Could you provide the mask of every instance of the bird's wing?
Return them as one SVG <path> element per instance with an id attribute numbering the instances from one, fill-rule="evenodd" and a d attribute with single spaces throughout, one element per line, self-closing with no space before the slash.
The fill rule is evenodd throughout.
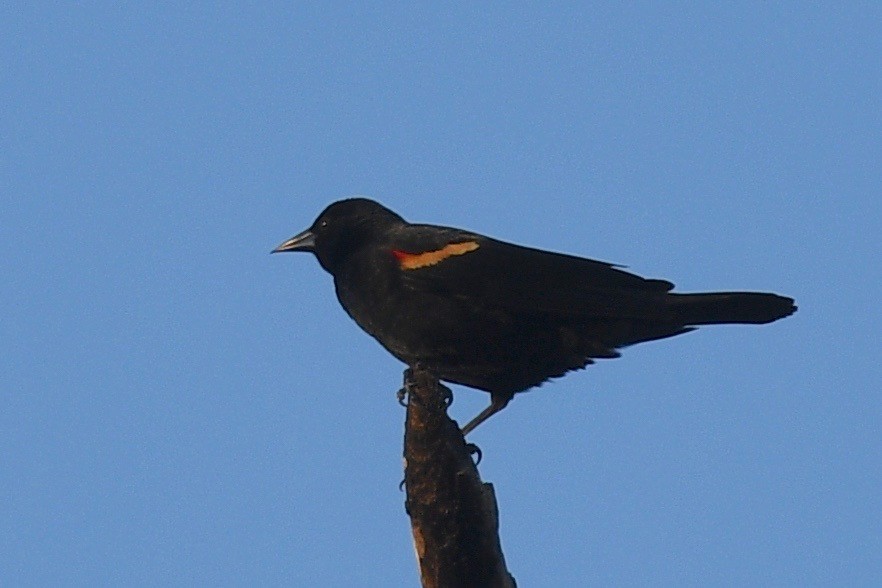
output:
<path id="1" fill-rule="evenodd" d="M 648 318 L 647 314 L 673 286 L 670 282 L 643 278 L 620 269 L 609 263 L 516 245 L 460 230 L 426 225 L 408 225 L 397 234 L 391 247 L 405 286 L 418 290 L 501 306 L 517 312 L 553 313 L 583 317 Z"/>

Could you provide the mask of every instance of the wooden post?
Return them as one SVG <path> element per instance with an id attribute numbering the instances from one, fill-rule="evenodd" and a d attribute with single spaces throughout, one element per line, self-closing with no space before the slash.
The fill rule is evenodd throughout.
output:
<path id="1" fill-rule="evenodd" d="M 405 371 L 405 388 L 408 398 L 404 445 L 406 498 L 406 510 L 410 518 L 422 583 L 425 588 L 489 587 L 496 588 L 516 588 L 516 583 L 506 568 L 498 535 L 498 512 L 492 484 L 481 482 L 470 450 L 457 425 L 445 412 L 451 398 L 450 391 L 428 372 L 418 368 Z"/>

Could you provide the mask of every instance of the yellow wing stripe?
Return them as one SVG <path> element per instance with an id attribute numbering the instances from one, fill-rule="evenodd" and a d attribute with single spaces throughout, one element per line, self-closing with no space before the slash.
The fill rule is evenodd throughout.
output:
<path id="1" fill-rule="evenodd" d="M 468 241 L 466 242 L 449 244 L 438 250 L 419 253 L 412 253 L 396 250 L 392 252 L 398 261 L 401 268 L 406 270 L 410 270 L 433 266 L 450 257 L 466 254 L 479 248 L 479 244 L 474 241 Z"/>

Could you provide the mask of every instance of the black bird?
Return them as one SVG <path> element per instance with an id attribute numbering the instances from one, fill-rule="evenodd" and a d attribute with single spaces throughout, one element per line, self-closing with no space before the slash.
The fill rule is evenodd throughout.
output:
<path id="1" fill-rule="evenodd" d="M 490 392 L 492 403 L 461 430 L 465 435 L 508 404 L 515 394 L 592 363 L 595 358 L 619 358 L 618 348 L 686 333 L 701 325 L 735 323 L 765 324 L 792 314 L 796 309 L 793 298 L 755 292 L 672 293 L 673 283 L 663 280 L 642 278 L 608 263 L 511 244 L 459 229 L 423 224 L 412 224 L 377 202 L 362 197 L 337 201 L 326 208 L 310 228 L 282 243 L 272 252 L 305 251 L 314 253 L 322 267 L 333 276 L 337 297 L 348 314 L 395 357 L 412 367 L 418 364 L 443 380 Z"/>

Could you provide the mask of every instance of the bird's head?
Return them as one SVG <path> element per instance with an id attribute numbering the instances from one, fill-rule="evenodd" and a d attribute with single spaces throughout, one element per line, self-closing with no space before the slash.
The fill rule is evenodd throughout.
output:
<path id="1" fill-rule="evenodd" d="M 325 209 L 308 229 L 287 240 L 274 249 L 272 253 L 295 251 L 313 252 L 323 268 L 332 275 L 343 260 L 363 245 L 373 242 L 384 234 L 387 229 L 405 222 L 403 218 L 377 202 L 366 198 L 351 198 L 332 203 Z"/>

